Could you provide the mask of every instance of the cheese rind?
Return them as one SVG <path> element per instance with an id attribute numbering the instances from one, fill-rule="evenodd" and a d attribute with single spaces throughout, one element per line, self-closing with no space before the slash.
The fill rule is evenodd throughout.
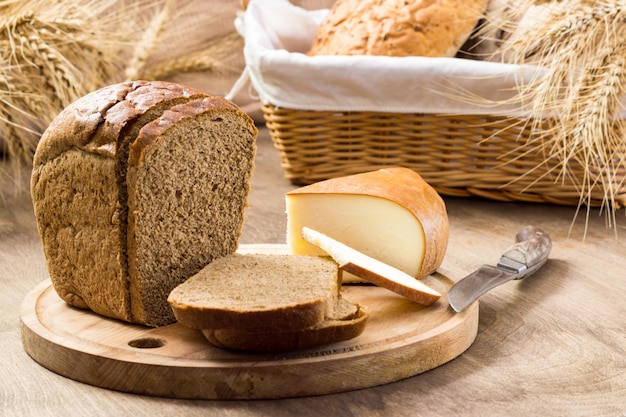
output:
<path id="1" fill-rule="evenodd" d="M 287 234 L 287 243 L 291 253 L 320 255 L 325 252 L 303 240 L 301 235 L 303 226 L 314 229 L 363 253 L 417 278 L 423 277 L 435 271 L 442 261 L 447 247 L 449 228 L 445 204 L 437 192 L 414 171 L 406 168 L 391 168 L 322 181 L 297 189 L 286 194 L 286 208 L 288 217 Z M 358 280 L 344 273 L 344 282 Z"/>

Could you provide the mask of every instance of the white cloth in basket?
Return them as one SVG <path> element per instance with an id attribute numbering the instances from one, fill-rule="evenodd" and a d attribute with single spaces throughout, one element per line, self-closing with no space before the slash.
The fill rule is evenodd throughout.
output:
<path id="1" fill-rule="evenodd" d="M 535 67 L 451 58 L 358 56 L 307 56 L 306 52 L 314 40 L 316 29 L 327 13 L 328 9 L 309 11 L 298 7 L 285 0 L 251 0 L 245 12 L 238 15 L 235 25 L 245 39 L 244 53 L 246 64 L 245 72 L 232 89 L 230 96 L 241 90 L 249 80 L 262 101 L 280 107 L 303 110 L 366 111 L 401 113 L 518 115 L 522 114 L 521 105 L 514 100 L 521 82 L 530 82 L 538 72 Z"/>

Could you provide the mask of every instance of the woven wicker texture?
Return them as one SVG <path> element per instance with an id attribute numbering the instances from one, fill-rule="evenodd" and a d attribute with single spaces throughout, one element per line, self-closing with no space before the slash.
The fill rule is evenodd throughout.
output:
<path id="1" fill-rule="evenodd" d="M 577 205 L 581 203 L 580 184 L 584 176 L 584 168 L 571 166 L 566 177 L 560 176 L 559 165 L 541 152 L 531 139 L 537 135 L 527 124 L 493 116 L 405 114 L 366 112 L 336 112 L 306 111 L 278 108 L 270 104 L 262 107 L 267 126 L 275 145 L 279 150 L 285 177 L 294 184 L 302 185 L 326 179 L 392 166 L 404 166 L 415 170 L 441 194 L 451 196 L 478 196 L 499 201 L 517 201 Z M 586 206 L 598 206 L 602 204 L 604 189 L 598 184 L 592 189 L 589 200 L 583 201 Z M 615 204 L 619 206 L 626 204 L 626 190 L 616 186 Z M 616 178 L 624 178 L 626 172 L 616 172 Z"/>

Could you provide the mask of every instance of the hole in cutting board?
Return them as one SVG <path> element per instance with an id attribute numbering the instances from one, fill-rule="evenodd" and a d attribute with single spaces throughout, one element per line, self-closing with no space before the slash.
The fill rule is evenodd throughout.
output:
<path id="1" fill-rule="evenodd" d="M 128 342 L 128 345 L 134 348 L 147 349 L 159 348 L 165 345 L 165 341 L 161 339 L 155 338 L 141 338 L 139 339 L 135 339 Z"/>

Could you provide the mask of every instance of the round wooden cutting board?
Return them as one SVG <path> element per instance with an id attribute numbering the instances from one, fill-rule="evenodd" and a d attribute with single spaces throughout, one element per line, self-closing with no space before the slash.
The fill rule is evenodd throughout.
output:
<path id="1" fill-rule="evenodd" d="M 278 354 L 266 354 L 234 352 L 213 347 L 204 338 L 201 332 L 175 324 L 154 329 L 105 318 L 90 312 L 72 308 L 58 297 L 49 280 L 42 282 L 24 299 L 21 316 L 22 341 L 25 351 L 37 362 L 51 371 L 72 379 L 104 388 L 147 395 L 192 399 L 266 399 L 308 396 L 342 392 L 385 384 L 422 373 L 450 361 L 466 350 L 474 342 L 478 327 L 478 302 L 457 314 L 448 306 L 446 294 L 454 282 L 437 272 L 424 281 L 445 295 L 430 307 L 421 306 L 385 289 L 368 285 L 346 285 L 343 290 L 344 298 L 368 308 L 370 315 L 365 331 L 355 339 L 318 348 Z M 254 253 L 286 253 L 286 245 L 242 245 L 239 252 Z"/>

